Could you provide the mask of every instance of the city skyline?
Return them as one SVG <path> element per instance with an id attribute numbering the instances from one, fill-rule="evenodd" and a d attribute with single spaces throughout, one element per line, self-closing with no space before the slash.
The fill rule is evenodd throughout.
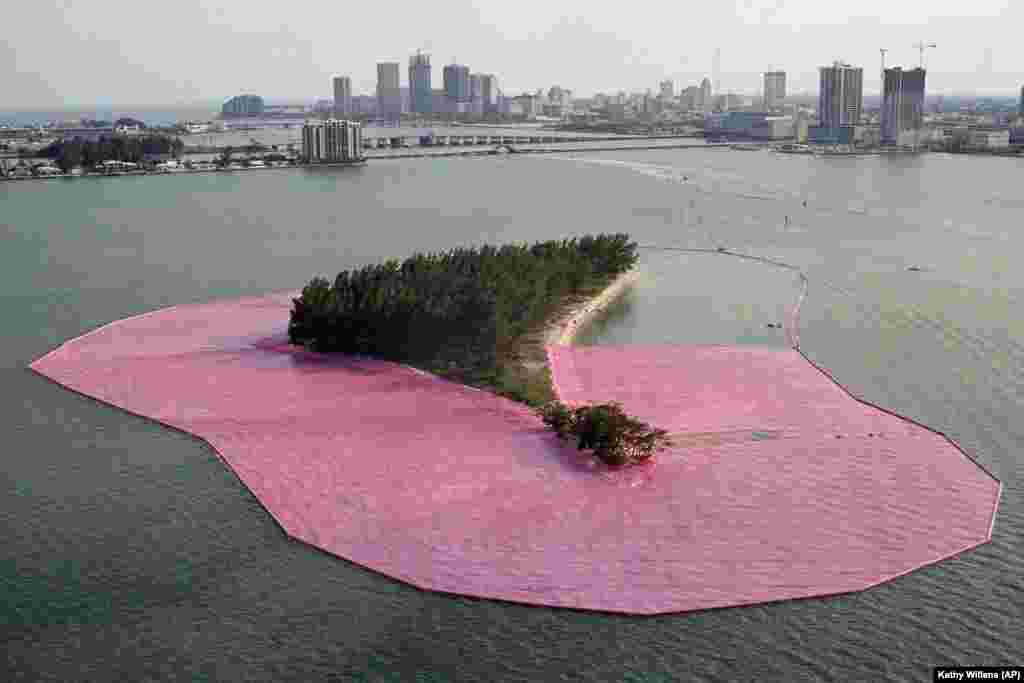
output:
<path id="1" fill-rule="evenodd" d="M 4 108 L 99 106 L 106 104 L 163 105 L 216 101 L 238 92 L 259 92 L 278 100 L 304 100 L 327 94 L 324 87 L 337 72 L 351 76 L 353 95 L 375 92 L 377 62 L 404 62 L 417 48 L 443 59 L 453 54 L 475 71 L 498 74 L 506 93 L 530 92 L 555 81 L 585 98 L 600 92 L 653 88 L 668 78 L 681 88 L 712 75 L 714 50 L 721 49 L 720 90 L 756 94 L 765 70 L 785 70 L 789 92 L 814 92 L 817 66 L 837 59 L 870 67 L 877 64 L 879 47 L 889 49 L 889 64 L 912 68 L 918 65 L 917 41 L 935 42 L 940 47 L 927 53 L 930 92 L 937 94 L 1015 95 L 1019 92 L 1024 49 L 1012 33 L 1024 16 L 1022 5 L 980 0 L 968 8 L 940 3 L 891 5 L 869 0 L 850 8 L 828 8 L 803 0 L 781 3 L 758 0 L 667 9 L 660 4 L 637 5 L 628 13 L 571 0 L 556 9 L 533 0 L 510 5 L 480 7 L 456 2 L 450 9 L 456 21 L 442 21 L 431 8 L 403 7 L 403 21 L 395 22 L 390 7 L 361 8 L 360 25 L 388 29 L 364 31 L 340 44 L 333 36 L 334 26 L 348 17 L 343 8 L 303 6 L 302 2 L 285 16 L 276 8 L 231 0 L 215 4 L 182 0 L 172 13 L 161 12 L 162 34 L 188 37 L 189 50 L 155 49 L 150 35 L 126 30 L 129 20 L 120 4 L 105 0 L 85 4 L 53 1 L 19 5 L 18 27 L 5 38 Z M 865 94 L 881 93 L 879 69 L 867 68 L 864 85 Z M 700 22 L 680 48 L 678 25 Z"/>

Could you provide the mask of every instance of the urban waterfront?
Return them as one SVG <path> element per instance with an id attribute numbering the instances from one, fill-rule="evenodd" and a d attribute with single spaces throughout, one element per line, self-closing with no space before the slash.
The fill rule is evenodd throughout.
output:
<path id="1" fill-rule="evenodd" d="M 4 637 L 8 668 L 31 680 L 191 677 L 195 679 L 316 680 L 350 676 L 355 680 L 744 680 L 927 680 L 936 665 L 1002 663 L 1024 638 L 1019 619 L 1024 536 L 1019 415 L 1024 399 L 1024 325 L 1019 318 L 1024 276 L 1015 265 L 1024 210 L 1017 182 L 1024 160 L 943 155 L 830 158 L 691 149 L 490 158 L 426 159 L 274 174 L 221 174 L 129 177 L 115 183 L 7 183 L 0 186 L 5 244 L 2 272 L 8 329 L 3 367 L 8 446 L 4 524 Z M 642 244 L 662 247 L 727 248 L 804 268 L 811 284 L 802 311 L 801 346 L 856 393 L 948 433 L 1003 481 L 1004 493 L 991 544 L 861 594 L 654 618 L 632 618 L 507 604 L 425 593 L 285 539 L 272 520 L 210 450 L 193 439 L 63 390 L 26 370 L 28 363 L 63 341 L 109 321 L 168 305 L 301 287 L 313 275 L 449 246 L 552 238 L 597 231 L 627 231 Z M 782 332 L 772 327 L 799 293 L 792 272 L 722 256 L 644 249 L 642 282 L 580 341 L 584 343 L 730 343 L 783 346 Z"/>

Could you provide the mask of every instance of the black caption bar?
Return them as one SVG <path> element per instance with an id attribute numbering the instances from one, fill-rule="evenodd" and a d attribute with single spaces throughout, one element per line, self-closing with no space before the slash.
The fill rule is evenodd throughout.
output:
<path id="1" fill-rule="evenodd" d="M 980 681 L 990 680 L 995 681 L 1013 681 L 1024 682 L 1024 667 L 1011 667 L 935 667 L 933 681 L 937 682 Z"/>

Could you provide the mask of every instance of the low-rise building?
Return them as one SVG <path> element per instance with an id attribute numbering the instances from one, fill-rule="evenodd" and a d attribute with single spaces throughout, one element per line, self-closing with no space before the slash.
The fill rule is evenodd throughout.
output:
<path id="1" fill-rule="evenodd" d="M 798 116 L 794 124 L 794 137 L 795 141 L 802 144 L 806 144 L 808 142 L 809 132 L 809 122 L 806 118 Z"/>
<path id="2" fill-rule="evenodd" d="M 970 131 L 968 139 L 970 147 L 977 149 L 1000 149 L 1009 147 L 1010 143 L 1010 132 L 1009 128 L 984 128 L 980 127 Z"/>
<path id="3" fill-rule="evenodd" d="M 864 147 L 875 147 L 880 145 L 881 141 L 882 131 L 880 125 L 870 125 L 860 124 L 853 127 L 853 139 L 855 144 Z M 919 130 L 915 132 L 919 134 Z"/>
<path id="4" fill-rule="evenodd" d="M 808 143 L 813 144 L 850 145 L 854 143 L 855 139 L 855 126 L 843 126 L 833 127 L 817 125 L 808 127 Z"/>
<path id="5" fill-rule="evenodd" d="M 541 113 L 541 108 L 537 96 L 528 94 L 517 96 L 511 99 L 516 105 L 522 116 L 527 119 L 534 119 L 537 115 Z"/>
<path id="6" fill-rule="evenodd" d="M 763 112 L 734 111 L 705 115 L 705 135 L 716 136 L 746 138 L 762 140 L 779 140 L 793 138 L 795 130 L 793 117 L 788 116 L 774 115 Z"/>

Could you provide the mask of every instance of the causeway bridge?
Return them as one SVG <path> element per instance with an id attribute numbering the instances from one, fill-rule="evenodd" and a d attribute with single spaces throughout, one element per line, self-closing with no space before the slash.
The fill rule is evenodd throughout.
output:
<path id="1" fill-rule="evenodd" d="M 372 149 L 392 149 L 420 147 L 488 146 L 572 143 L 612 141 L 625 142 L 637 142 L 660 139 L 703 138 L 703 133 L 698 134 L 650 135 L 590 135 L 584 136 L 562 135 L 546 135 L 532 134 L 528 135 L 496 134 L 469 134 L 447 135 L 433 134 L 413 136 L 408 135 L 392 136 L 364 136 L 362 141 L 365 148 Z"/>

